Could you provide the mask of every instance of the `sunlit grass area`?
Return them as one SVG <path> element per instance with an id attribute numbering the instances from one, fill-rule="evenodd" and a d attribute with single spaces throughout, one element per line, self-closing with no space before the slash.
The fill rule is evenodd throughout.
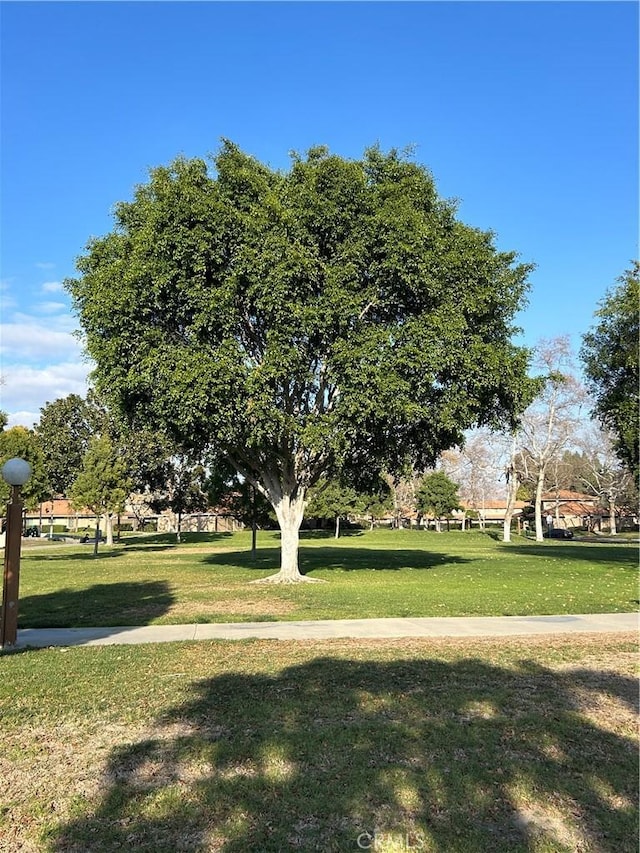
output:
<path id="1" fill-rule="evenodd" d="M 0 768 L 5 783 L 0 812 L 0 850 L 57 853 L 127 850 L 160 853 L 219 851 L 225 853 L 350 850 L 534 853 L 568 852 L 635 853 L 637 846 L 637 642 L 634 635 L 493 639 L 296 642 L 213 642 L 22 651 L 0 655 L 0 707 L 3 745 Z"/>
<path id="2" fill-rule="evenodd" d="M 22 561 L 19 627 L 23 628 L 131 625 L 167 623 L 433 616 L 553 614 L 633 611 L 638 605 L 637 549 L 634 545 L 549 541 L 540 544 L 517 536 L 512 543 L 501 543 L 494 534 L 380 530 L 371 532 L 353 532 L 335 541 L 329 534 L 306 534 L 301 541 L 300 570 L 327 583 L 280 586 L 251 584 L 277 569 L 279 558 L 279 538 L 276 532 L 260 532 L 255 560 L 250 553 L 250 533 L 187 535 L 185 542 L 177 546 L 173 535 L 131 538 L 111 548 L 101 546 L 96 559 L 88 545 L 25 547 Z"/>

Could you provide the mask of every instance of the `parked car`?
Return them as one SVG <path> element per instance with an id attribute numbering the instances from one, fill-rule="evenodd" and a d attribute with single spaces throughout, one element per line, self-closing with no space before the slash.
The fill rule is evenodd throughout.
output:
<path id="1" fill-rule="evenodd" d="M 573 539 L 574 535 L 572 531 L 562 528 L 553 528 L 549 530 L 543 532 L 543 538 L 560 539 Z"/>

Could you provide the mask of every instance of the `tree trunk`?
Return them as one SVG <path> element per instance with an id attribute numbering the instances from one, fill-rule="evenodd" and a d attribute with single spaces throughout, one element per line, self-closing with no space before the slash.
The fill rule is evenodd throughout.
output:
<path id="1" fill-rule="evenodd" d="M 511 455 L 506 472 L 507 484 L 507 502 L 503 526 L 503 542 L 511 542 L 511 525 L 516 503 L 518 487 L 519 485 L 515 462 L 516 452 L 516 441 L 515 436 L 512 439 Z"/>
<path id="2" fill-rule="evenodd" d="M 100 516 L 96 516 L 96 521 L 95 538 L 93 556 L 96 557 L 98 553 L 98 548 L 100 532 Z"/>
<path id="3" fill-rule="evenodd" d="M 252 521 L 251 525 L 252 533 L 251 559 L 255 561 L 257 554 L 257 532 L 256 509 L 256 501 L 255 486 L 251 485 L 251 501 Z"/>
<path id="4" fill-rule="evenodd" d="M 112 547 L 113 543 L 113 516 L 108 512 L 105 517 L 106 544 Z"/>
<path id="5" fill-rule="evenodd" d="M 181 529 L 182 517 L 182 513 L 180 510 L 177 514 L 177 521 L 176 540 L 179 545 L 181 541 Z"/>
<path id="6" fill-rule="evenodd" d="M 305 490 L 296 484 L 289 492 L 281 493 L 279 499 L 269 496 L 278 521 L 281 533 L 281 563 L 279 572 L 275 574 L 259 580 L 253 583 L 280 583 L 319 582 L 318 579 L 308 578 L 300 573 L 298 562 L 299 540 L 299 529 L 304 516 L 305 500 Z"/>
<path id="7" fill-rule="evenodd" d="M 335 521 L 335 539 L 338 539 L 340 534 L 340 516 L 336 514 Z"/>
<path id="8" fill-rule="evenodd" d="M 610 498 L 609 501 L 610 525 L 610 535 L 617 535 L 617 530 L 616 515 L 615 510 L 616 508 L 614 500 Z"/>
<path id="9" fill-rule="evenodd" d="M 543 542 L 542 512 L 542 497 L 544 486 L 545 474 L 544 469 L 541 468 L 538 474 L 536 486 L 535 501 L 535 525 L 536 541 Z"/>

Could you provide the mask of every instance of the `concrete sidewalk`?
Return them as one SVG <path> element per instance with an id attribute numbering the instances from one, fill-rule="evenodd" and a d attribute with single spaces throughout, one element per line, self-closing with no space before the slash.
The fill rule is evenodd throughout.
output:
<path id="1" fill-rule="evenodd" d="M 292 640 L 320 640 L 338 638 L 361 638 L 458 637 L 505 636 L 597 632 L 638 632 L 639 624 L 637 612 L 606 614 L 484 617 L 393 618 L 379 619 L 199 624 L 181 625 L 157 625 L 134 627 L 24 629 L 18 632 L 17 648 L 35 647 L 156 643 L 177 641 L 265 639 Z"/>

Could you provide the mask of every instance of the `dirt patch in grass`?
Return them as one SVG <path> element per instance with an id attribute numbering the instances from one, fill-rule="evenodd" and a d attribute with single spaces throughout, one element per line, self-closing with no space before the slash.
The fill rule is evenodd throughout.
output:
<path id="1" fill-rule="evenodd" d="M 0 778 L 12 781 L 5 789 L 4 801 L 0 809 L 0 850 L 4 853 L 41 853 L 43 845 L 38 839 L 42 833 L 68 818 L 75 803 L 96 801 L 104 787 L 104 768 L 113 746 L 136 736 L 129 727 L 112 725 L 96 726 L 94 721 L 73 720 L 53 726 L 25 725 L 16 731 L 6 732 L 3 737 L 3 751 L 0 757 Z"/>
<path id="2" fill-rule="evenodd" d="M 531 837 L 534 845 L 538 842 L 542 844 L 551 842 L 553 850 L 588 851 L 594 849 L 588 836 L 581 828 L 578 822 L 567 818 L 575 809 L 575 803 L 564 803 L 557 805 L 548 800 L 541 803 L 524 803 L 516 808 L 514 823 L 526 835 Z"/>
<path id="3" fill-rule="evenodd" d="M 162 559 L 170 559 L 174 560 L 177 558 L 188 559 L 191 554 L 207 554 L 237 552 L 239 549 L 238 544 L 231 541 L 227 543 L 191 544 L 178 545 L 177 543 L 167 543 L 163 550 L 156 552 L 158 557 Z M 145 545 L 138 545 L 137 548 L 143 549 Z"/>
<path id="4" fill-rule="evenodd" d="M 228 600 L 220 599 L 214 602 L 199 602 L 193 600 L 173 603 L 168 612 L 168 616 L 177 617 L 183 620 L 190 616 L 223 615 L 236 615 L 240 617 L 253 616 L 282 616 L 288 614 L 297 608 L 297 603 L 279 599 L 246 600 L 241 598 L 236 598 Z"/>

